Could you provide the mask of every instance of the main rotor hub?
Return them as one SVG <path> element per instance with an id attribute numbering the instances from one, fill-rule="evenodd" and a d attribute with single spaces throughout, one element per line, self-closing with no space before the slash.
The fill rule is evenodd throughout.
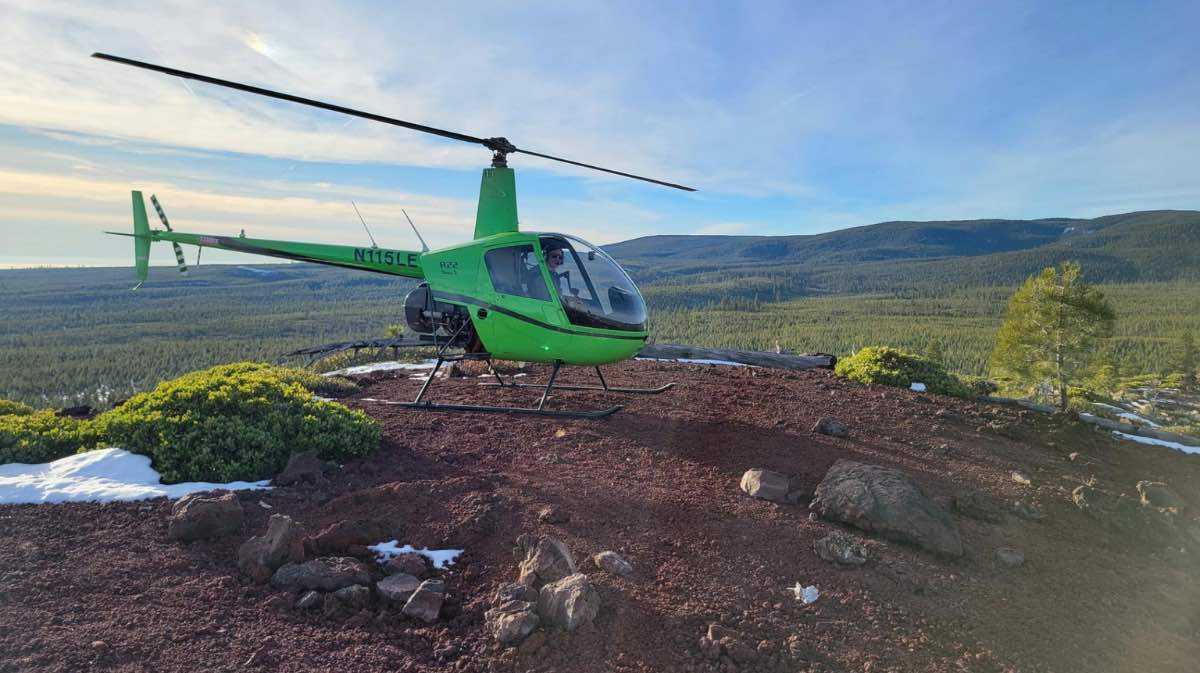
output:
<path id="1" fill-rule="evenodd" d="M 493 151 L 492 167 L 507 167 L 507 163 L 506 158 L 508 153 L 516 152 L 517 148 L 509 141 L 503 137 L 485 138 L 482 144 Z"/>

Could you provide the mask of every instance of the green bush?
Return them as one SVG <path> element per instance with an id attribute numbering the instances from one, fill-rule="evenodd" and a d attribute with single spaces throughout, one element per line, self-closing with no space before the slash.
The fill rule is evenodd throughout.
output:
<path id="1" fill-rule="evenodd" d="M 918 355 L 889 347 L 866 347 L 851 356 L 838 361 L 834 371 L 837 375 L 847 379 L 863 383 L 882 384 L 907 388 L 914 382 L 924 383 L 928 392 L 969 398 L 970 392 L 964 384 L 938 364 Z"/>
<path id="2" fill-rule="evenodd" d="M 21 402 L 14 401 L 0 398 L 0 416 L 11 415 L 26 416 L 34 413 L 34 408 Z"/>
<path id="3" fill-rule="evenodd" d="M 90 421 L 56 416 L 53 411 L 45 410 L 22 415 L 0 415 L 0 464 L 11 463 L 44 463 L 73 454 L 80 450 L 95 448 L 99 438 Z"/>
<path id="4" fill-rule="evenodd" d="M 968 375 L 963 376 L 959 376 L 959 380 L 969 391 L 972 397 L 979 397 L 992 395 L 998 392 L 999 386 L 996 382 L 982 376 Z"/>
<path id="5" fill-rule="evenodd" d="M 303 382 L 316 386 L 311 373 L 253 363 L 236 363 L 191 373 L 159 385 L 152 391 L 140 394 L 94 420 L 98 430 L 109 444 L 149 456 L 164 482 L 254 480 L 270 477 L 283 468 L 292 453 L 316 450 L 322 459 L 341 460 L 371 454 L 378 446 L 381 434 L 378 426 L 368 416 L 338 404 L 315 399 Z"/>

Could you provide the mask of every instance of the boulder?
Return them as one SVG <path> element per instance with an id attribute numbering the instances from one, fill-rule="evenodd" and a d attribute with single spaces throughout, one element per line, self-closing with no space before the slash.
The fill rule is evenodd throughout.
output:
<path id="1" fill-rule="evenodd" d="M 285 468 L 271 482 L 277 486 L 286 486 L 304 483 L 320 484 L 325 480 L 324 476 L 325 464 L 317 457 L 317 451 L 313 451 L 291 454 Z"/>
<path id="2" fill-rule="evenodd" d="M 837 437 L 845 437 L 849 434 L 847 426 L 843 423 L 835 418 L 828 416 L 822 416 L 811 429 L 812 432 Z"/>
<path id="3" fill-rule="evenodd" d="M 593 556 L 593 560 L 597 567 L 611 574 L 622 576 L 628 575 L 633 572 L 633 568 L 631 564 L 617 553 L 612 551 L 603 551 Z"/>
<path id="4" fill-rule="evenodd" d="M 600 598 L 585 574 L 575 573 L 543 586 L 538 594 L 537 611 L 542 622 L 572 631 L 591 621 L 599 614 Z"/>
<path id="5" fill-rule="evenodd" d="M 406 552 L 397 555 L 389 559 L 384 565 L 385 572 L 392 574 L 405 574 L 414 576 L 418 578 L 422 578 L 429 574 L 430 568 L 428 560 L 420 554 L 413 552 Z"/>
<path id="6" fill-rule="evenodd" d="M 322 557 L 303 563 L 289 563 L 282 566 L 272 575 L 271 585 L 279 589 L 296 591 L 301 590 L 316 590 L 330 592 L 356 584 L 367 584 L 371 582 L 370 570 L 362 563 L 356 559 L 344 557 Z"/>
<path id="7" fill-rule="evenodd" d="M 238 550 L 238 567 L 256 582 L 266 582 L 277 568 L 287 563 L 301 563 L 304 559 L 304 527 L 286 515 L 276 514 L 269 519 L 267 531 L 262 536 L 253 536 L 241 545 Z"/>
<path id="8" fill-rule="evenodd" d="M 814 550 L 817 555 L 824 560 L 842 565 L 853 566 L 863 565 L 869 558 L 868 550 L 860 541 L 851 536 L 841 532 L 835 532 L 814 542 Z"/>
<path id="9" fill-rule="evenodd" d="M 485 614 L 486 623 L 493 636 L 503 647 L 514 647 L 518 645 L 538 627 L 540 620 L 533 603 L 522 601 L 509 601 L 488 610 Z"/>
<path id="10" fill-rule="evenodd" d="M 352 519 L 339 521 L 328 526 L 305 540 L 305 548 L 314 555 L 329 555 L 345 553 L 352 547 L 365 547 L 395 537 L 387 524 L 373 520 L 358 520 Z"/>
<path id="11" fill-rule="evenodd" d="M 401 605 L 405 604 L 422 582 L 413 575 L 400 573 L 391 575 L 376 583 L 376 590 L 383 599 L 391 603 Z"/>
<path id="12" fill-rule="evenodd" d="M 1181 497 L 1163 482 L 1139 481 L 1136 486 L 1142 504 L 1144 505 L 1181 511 L 1185 508 L 1185 503 Z"/>
<path id="13" fill-rule="evenodd" d="M 212 491 L 186 495 L 174 503 L 169 520 L 168 533 L 169 538 L 183 542 L 220 537 L 238 532 L 243 526 L 244 514 L 238 498 L 234 493 L 226 491 Z"/>
<path id="14" fill-rule="evenodd" d="M 445 598 L 444 591 L 444 583 L 440 580 L 424 580 L 405 604 L 402 610 L 403 615 L 432 624 L 437 618 Z"/>
<path id="15" fill-rule="evenodd" d="M 371 591 L 369 587 L 362 585 L 356 584 L 341 588 L 331 594 L 336 598 L 344 605 L 352 610 L 356 611 L 368 606 L 371 599 Z"/>
<path id="16" fill-rule="evenodd" d="M 1005 515 L 998 501 L 979 491 L 968 491 L 955 495 L 952 500 L 952 507 L 955 512 L 967 517 L 991 523 L 1002 523 Z"/>
<path id="17" fill-rule="evenodd" d="M 963 544 L 952 517 L 924 494 L 914 481 L 900 470 L 841 459 L 834 464 L 817 487 L 810 508 L 825 519 L 837 521 L 898 541 L 911 543 L 935 553 L 956 558 L 963 554 Z"/>
<path id="18" fill-rule="evenodd" d="M 524 559 L 520 562 L 518 582 L 530 587 L 538 588 L 549 582 L 553 582 L 575 573 L 576 566 L 567 546 L 558 539 L 547 536 L 536 537 L 526 534 L 517 538 L 518 548 L 524 551 Z"/>

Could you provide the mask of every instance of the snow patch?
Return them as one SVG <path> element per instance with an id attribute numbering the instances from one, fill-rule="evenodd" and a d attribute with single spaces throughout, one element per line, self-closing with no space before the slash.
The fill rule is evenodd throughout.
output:
<path id="1" fill-rule="evenodd" d="M 1118 417 L 1152 427 L 1161 427 L 1160 425 L 1135 413 L 1129 412 L 1124 412 L 1117 414 Z"/>
<path id="2" fill-rule="evenodd" d="M 393 540 L 369 546 L 368 549 L 376 553 L 379 562 L 382 563 L 400 554 L 407 553 L 416 553 L 428 559 L 436 569 L 442 569 L 454 563 L 458 556 L 465 550 L 459 549 L 431 550 L 427 548 L 416 549 L 409 545 L 399 546 L 397 540 Z"/>
<path id="3" fill-rule="evenodd" d="M 108 448 L 78 454 L 42 464 L 13 463 L 0 465 L 0 504 L 34 504 L 38 503 L 127 501 L 164 497 L 175 499 L 190 493 L 218 489 L 236 490 L 269 488 L 269 480 L 257 482 L 233 482 L 225 484 L 194 482 L 164 485 L 158 472 L 152 469 L 150 458 L 117 448 Z"/>
<path id="4" fill-rule="evenodd" d="M 322 375 L 328 377 L 337 376 L 356 375 L 379 371 L 432 369 L 435 363 L 434 360 L 428 360 L 418 363 L 410 363 L 395 361 L 388 361 L 350 367 L 325 373 Z"/>
<path id="5" fill-rule="evenodd" d="M 910 386 L 910 390 L 918 392 L 926 392 L 926 384 L 919 382 L 912 382 Z"/>
<path id="6" fill-rule="evenodd" d="M 1162 446 L 1175 449 L 1190 454 L 1200 454 L 1200 446 L 1189 446 L 1182 443 L 1129 434 L 1118 431 L 1113 431 L 1113 434 L 1125 439 L 1144 444 Z"/>

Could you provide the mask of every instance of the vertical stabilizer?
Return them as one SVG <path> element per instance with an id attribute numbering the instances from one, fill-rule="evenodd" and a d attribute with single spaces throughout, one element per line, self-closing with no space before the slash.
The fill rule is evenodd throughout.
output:
<path id="1" fill-rule="evenodd" d="M 150 228 L 149 228 L 145 203 L 141 192 L 134 190 L 132 194 L 136 272 L 139 280 L 139 285 L 147 279 L 148 273 L 148 263 L 151 240 Z"/>
<path id="2" fill-rule="evenodd" d="M 505 167 L 492 167 L 484 170 L 481 184 L 474 237 L 478 239 L 495 234 L 518 231 L 518 223 L 515 186 L 515 174 L 512 169 Z"/>

